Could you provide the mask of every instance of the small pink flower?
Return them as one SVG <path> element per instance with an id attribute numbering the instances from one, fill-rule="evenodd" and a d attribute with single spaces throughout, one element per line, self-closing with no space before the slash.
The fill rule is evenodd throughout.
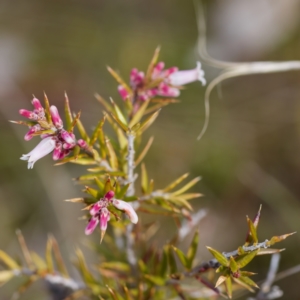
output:
<path id="1" fill-rule="evenodd" d="M 110 219 L 110 213 L 107 206 L 112 205 L 116 207 L 116 208 L 125 212 L 129 217 L 132 223 L 136 224 L 138 221 L 138 217 L 131 205 L 124 201 L 112 198 L 114 197 L 114 191 L 110 190 L 97 202 L 93 204 L 89 212 L 92 217 L 91 218 L 84 232 L 88 235 L 92 233 L 100 221 L 101 238 L 100 243 L 102 240 L 104 235 L 107 228 L 107 224 Z"/>
<path id="2" fill-rule="evenodd" d="M 195 69 L 189 70 L 185 70 L 173 72 L 168 76 L 168 82 L 173 86 L 181 86 L 196 81 L 200 81 L 204 86 L 206 83 L 206 81 L 204 77 L 204 72 L 201 68 L 201 63 L 197 61 L 197 66 Z"/>
<path id="3" fill-rule="evenodd" d="M 54 124 L 57 129 L 62 129 L 63 125 L 63 123 L 62 119 L 61 119 L 58 111 L 56 106 L 51 106 L 50 108 L 50 112 L 53 124 Z"/>
<path id="4" fill-rule="evenodd" d="M 51 137 L 48 137 L 44 139 L 30 152 L 28 154 L 22 155 L 21 160 L 27 160 L 28 162 L 28 169 L 32 169 L 34 165 L 35 162 L 41 158 L 52 152 L 55 148 L 56 143 L 55 138 Z"/>

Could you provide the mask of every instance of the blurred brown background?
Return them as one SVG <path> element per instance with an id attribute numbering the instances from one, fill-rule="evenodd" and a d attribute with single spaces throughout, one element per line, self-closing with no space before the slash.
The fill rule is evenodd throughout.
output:
<path id="1" fill-rule="evenodd" d="M 23 108 L 30 109 L 32 94 L 41 99 L 45 90 L 52 104 L 62 108 L 65 90 L 68 94 L 74 111 L 82 110 L 82 119 L 87 128 L 92 128 L 102 114 L 102 108 L 92 95 L 96 92 L 107 98 L 111 96 L 121 103 L 114 81 L 106 70 L 106 64 L 118 70 L 127 80 L 131 67 L 145 69 L 157 44 L 162 46 L 161 58 L 169 66 L 177 65 L 181 69 L 193 68 L 198 57 L 196 49 L 197 29 L 194 3 L 189 0 L 105 0 L 63 0 L 57 1 L 35 0 L 0 0 L 0 122 L 1 130 L 0 165 L 0 248 L 15 256 L 20 253 L 14 232 L 17 228 L 21 229 L 30 247 L 43 254 L 48 233 L 53 233 L 60 243 L 65 257 L 71 259 L 76 245 L 83 248 L 89 238 L 84 236 L 84 222 L 78 220 L 81 207 L 61 201 L 66 198 L 79 197 L 82 190 L 71 181 L 85 169 L 71 164 L 55 168 L 50 156 L 37 162 L 33 170 L 27 170 L 26 164 L 18 158 L 28 152 L 37 144 L 37 138 L 29 142 L 22 140 L 27 128 L 7 123 L 8 119 L 19 120 L 18 109 Z M 157 122 L 145 135 L 155 135 L 154 144 L 146 158 L 149 174 L 159 188 L 188 171 L 194 176 L 202 175 L 203 179 L 194 190 L 206 195 L 193 203 L 197 209 L 208 208 L 208 214 L 199 226 L 201 241 L 198 260 L 211 258 L 203 246 L 208 245 L 223 251 L 233 250 L 244 241 L 246 230 L 245 215 L 254 216 L 260 204 L 263 204 L 259 234 L 261 241 L 272 236 L 300 230 L 300 71 L 276 74 L 248 76 L 228 80 L 212 93 L 211 101 L 212 109 L 209 127 L 201 142 L 195 141 L 204 121 L 203 89 L 199 83 L 192 84 L 180 95 L 181 103 L 163 109 Z M 240 0 L 224 1 L 204 1 L 208 30 L 208 52 L 215 58 L 234 61 L 273 60 L 300 60 L 300 0 Z M 280 271 L 299 264 L 300 239 L 298 234 L 279 245 L 287 249 L 282 256 Z M 283 299 L 299 299 L 300 289 L 295 283 L 300 281 L 299 274 L 278 283 L 285 293 Z M 269 257 L 260 257 L 250 267 L 259 273 L 255 280 L 264 279 L 269 263 Z M 33 286 L 21 299 L 48 299 L 42 283 Z M 10 299 L 12 291 L 20 281 L 16 280 L 0 289 L 1 299 Z M 204 65 L 208 82 L 219 73 Z M 170 232 L 174 232 L 174 223 L 170 222 Z"/>

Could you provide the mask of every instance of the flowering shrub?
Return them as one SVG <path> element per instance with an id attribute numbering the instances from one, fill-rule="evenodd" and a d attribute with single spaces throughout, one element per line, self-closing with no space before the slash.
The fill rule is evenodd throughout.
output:
<path id="1" fill-rule="evenodd" d="M 222 253 L 210 247 L 206 247 L 213 257 L 210 261 L 201 262 L 197 256 L 199 237 L 196 230 L 186 253 L 179 249 L 177 245 L 198 222 L 201 214 L 193 212 L 190 201 L 203 195 L 188 191 L 200 180 L 199 176 L 184 184 L 188 174 L 183 175 L 165 187 L 155 188 L 153 179 L 149 180 L 146 166 L 142 162 L 154 139 L 149 139 L 144 148 L 140 149 L 143 134 L 157 118 L 161 108 L 176 101 L 182 87 L 190 82 L 199 81 L 205 86 L 206 82 L 200 62 L 193 70 L 179 71 L 177 67 L 165 69 L 164 62 L 158 62 L 159 49 L 157 49 L 145 73 L 133 68 L 130 74 L 128 85 L 114 69 L 107 68 L 118 83 L 118 90 L 123 102 L 121 107 L 111 99 L 109 103 L 99 95 L 95 96 L 105 109 L 104 117 L 100 120 L 93 131 L 89 134 L 80 120 L 80 113 L 76 114 L 71 113 L 68 97 L 65 97 L 65 127 L 56 106 L 51 106 L 45 94 L 44 108 L 36 97 L 32 101 L 34 111 L 20 109 L 20 115 L 30 120 L 13 122 L 28 126 L 29 130 L 24 137 L 26 141 L 40 135 L 41 140 L 35 148 L 27 154 L 22 155 L 21 160 L 28 160 L 28 168 L 32 169 L 36 161 L 51 153 L 57 164 L 72 163 L 90 167 L 77 180 L 79 184 L 84 184 L 86 196 L 65 200 L 83 205 L 83 210 L 87 223 L 84 234 L 90 235 L 99 224 L 101 235 L 100 242 L 107 244 L 111 252 L 102 254 L 95 271 L 88 267 L 81 249 L 76 250 L 78 261 L 76 265 L 82 276 L 82 281 L 77 281 L 71 278 L 65 266 L 55 239 L 51 237 L 47 241 L 45 259 L 33 252 L 28 250 L 22 234 L 18 231 L 18 236 L 27 267 L 0 250 L 0 259 L 6 268 L 0 272 L 0 280 L 3 284 L 15 276 L 26 276 L 30 282 L 21 287 L 22 291 L 26 290 L 27 286 L 40 278 L 46 280 L 50 286 L 60 290 L 63 299 L 122 299 L 209 299 L 218 296 L 231 298 L 235 290 L 240 287 L 253 291 L 259 286 L 250 278 L 254 273 L 242 270 L 246 266 L 258 255 L 279 253 L 281 249 L 270 248 L 275 244 L 287 238 L 290 234 L 275 236 L 260 243 L 257 234 L 261 207 L 253 220 L 247 218 L 248 230 L 246 241 L 232 252 Z M 178 233 L 162 247 L 150 245 L 149 240 L 157 229 L 149 230 L 153 224 L 139 222 L 138 213 L 145 213 L 173 218 L 178 225 Z M 106 122 L 111 126 L 115 134 L 115 139 L 105 133 L 103 127 Z M 136 180 L 140 178 L 141 193 L 136 191 Z M 135 170 L 140 163 L 141 167 L 139 177 Z M 110 222 L 111 228 L 108 234 L 104 235 Z M 216 273 L 220 275 L 217 280 Z"/>

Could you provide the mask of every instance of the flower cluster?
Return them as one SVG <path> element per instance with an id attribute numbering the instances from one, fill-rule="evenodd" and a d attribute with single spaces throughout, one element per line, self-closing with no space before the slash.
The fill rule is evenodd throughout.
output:
<path id="1" fill-rule="evenodd" d="M 111 191 L 107 192 L 104 197 L 97 202 L 88 208 L 91 216 L 92 216 L 85 230 L 85 235 L 90 235 L 95 229 L 98 223 L 100 223 L 101 237 L 101 242 L 107 228 L 107 224 L 110 219 L 110 212 L 107 207 L 110 205 L 112 205 L 116 208 L 125 212 L 128 216 L 131 222 L 135 224 L 138 222 L 138 217 L 132 206 L 126 202 L 118 199 L 114 199 L 114 193 L 111 189 Z"/>
<path id="2" fill-rule="evenodd" d="M 72 131 L 68 131 L 63 128 L 63 122 L 56 107 L 51 105 L 48 113 L 37 98 L 33 98 L 32 103 L 34 107 L 33 111 L 22 109 L 18 112 L 23 116 L 31 120 L 29 131 L 25 134 L 24 139 L 27 141 L 31 140 L 34 136 L 40 135 L 42 141 L 29 153 L 22 155 L 21 160 L 28 160 L 28 169 L 32 169 L 36 161 L 50 153 L 53 152 L 52 156 L 54 160 L 62 159 L 67 156 L 76 145 L 78 145 L 82 148 L 86 148 L 88 144 L 83 140 L 76 141 L 75 136 Z M 49 118 L 47 118 L 47 113 L 49 114 Z"/>
<path id="3" fill-rule="evenodd" d="M 170 97 L 178 97 L 180 94 L 180 88 L 184 85 L 196 81 L 200 81 L 204 86 L 206 83 L 204 76 L 204 72 L 201 68 L 201 63 L 197 61 L 197 65 L 195 69 L 179 71 L 177 67 L 173 67 L 165 69 L 165 62 L 158 62 L 153 68 L 149 78 L 142 72 L 135 68 L 131 70 L 130 77 L 130 86 L 132 90 L 132 95 L 135 103 L 136 100 L 145 101 L 152 98 L 157 96 Z M 129 91 L 123 85 L 119 85 L 118 88 L 119 93 L 125 101 L 130 95 Z"/>

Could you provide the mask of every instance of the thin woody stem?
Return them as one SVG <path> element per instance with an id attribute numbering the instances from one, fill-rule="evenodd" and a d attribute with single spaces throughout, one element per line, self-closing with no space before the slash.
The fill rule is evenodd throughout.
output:
<path id="1" fill-rule="evenodd" d="M 127 166 L 127 182 L 130 183 L 129 187 L 126 193 L 126 196 L 131 197 L 129 196 L 134 196 L 135 192 L 135 188 L 134 183 L 135 179 L 134 172 L 135 165 L 134 162 L 135 154 L 134 145 L 135 135 L 129 132 L 127 136 L 128 143 Z M 126 229 L 126 252 L 128 261 L 132 267 L 136 266 L 137 262 L 137 258 L 136 257 L 133 249 L 134 241 L 132 234 L 133 228 L 133 224 L 129 224 Z M 135 210 L 138 206 L 138 202 L 131 202 Z"/>

